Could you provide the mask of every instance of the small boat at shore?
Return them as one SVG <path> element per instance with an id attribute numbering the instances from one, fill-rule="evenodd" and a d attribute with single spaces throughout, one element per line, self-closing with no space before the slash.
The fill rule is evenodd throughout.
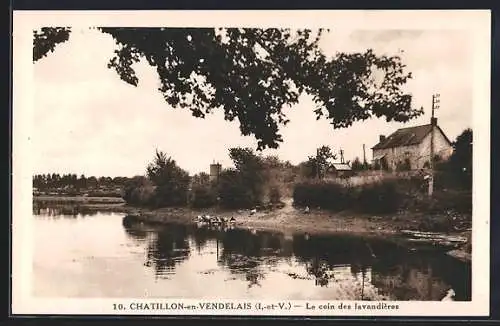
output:
<path id="1" fill-rule="evenodd" d="M 413 230 L 400 230 L 401 234 L 408 236 L 415 237 L 423 239 L 427 239 L 446 240 L 452 242 L 456 242 L 461 243 L 463 244 L 467 242 L 467 238 L 462 236 L 450 235 L 445 234 L 441 233 L 433 232 L 411 231 Z"/>
<path id="2" fill-rule="evenodd" d="M 467 243 L 467 238 L 462 236 L 442 234 L 443 233 L 429 232 L 416 231 L 408 230 L 399 231 L 403 236 L 408 244 L 412 249 L 425 250 L 434 250 L 447 251 L 455 249 Z"/>

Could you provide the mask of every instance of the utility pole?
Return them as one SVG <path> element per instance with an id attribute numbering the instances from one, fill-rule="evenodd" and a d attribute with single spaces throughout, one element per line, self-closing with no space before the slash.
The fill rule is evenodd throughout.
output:
<path id="1" fill-rule="evenodd" d="M 429 182 L 428 195 L 431 196 L 433 195 L 434 181 L 434 138 L 435 122 L 434 115 L 435 109 L 439 109 L 439 102 L 440 94 L 434 94 L 432 97 L 431 123 L 431 134 L 430 157 L 430 161 L 429 159 L 430 164 L 431 176 L 430 174 Z"/>
<path id="2" fill-rule="evenodd" d="M 363 163 L 365 166 L 367 162 L 366 159 L 365 144 L 363 144 Z"/>
<path id="3" fill-rule="evenodd" d="M 344 163 L 344 155 L 343 157 L 344 152 L 341 148 L 340 151 L 341 158 L 340 159 L 340 163 Z"/>

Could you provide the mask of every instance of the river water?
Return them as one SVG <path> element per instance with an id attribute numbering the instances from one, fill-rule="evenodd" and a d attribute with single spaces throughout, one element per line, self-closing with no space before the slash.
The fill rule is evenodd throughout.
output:
<path id="1" fill-rule="evenodd" d="M 257 299 L 384 300 L 441 300 L 451 288 L 456 292 L 455 300 L 470 300 L 470 265 L 463 264 L 441 253 L 431 252 L 411 252 L 386 241 L 336 235 L 306 236 L 302 234 L 285 234 L 235 229 L 223 231 L 176 224 L 164 225 L 146 225 L 132 220 L 119 213 L 81 212 L 74 208 L 64 209 L 36 209 L 33 214 L 35 233 L 33 272 L 34 295 L 41 297 L 95 298 L 102 297 Z"/>

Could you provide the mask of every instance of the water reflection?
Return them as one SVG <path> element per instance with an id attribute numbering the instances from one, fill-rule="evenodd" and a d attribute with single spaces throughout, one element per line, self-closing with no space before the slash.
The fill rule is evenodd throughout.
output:
<path id="1" fill-rule="evenodd" d="M 99 212 L 90 208 L 83 206 L 71 204 L 49 204 L 45 202 L 34 202 L 32 208 L 34 216 L 35 215 L 53 218 L 68 217 L 75 217 L 95 216 Z"/>
<path id="2" fill-rule="evenodd" d="M 225 231 L 188 225 L 143 223 L 133 216 L 125 217 L 121 214 L 97 213 L 78 206 L 62 205 L 47 207 L 37 205 L 32 212 L 38 216 L 35 221 L 34 285 L 42 295 L 57 295 L 97 297 L 191 297 L 312 299 L 349 300 L 440 300 L 451 287 L 456 293 L 455 300 L 470 300 L 470 267 L 440 253 L 413 253 L 386 241 L 348 236 L 286 234 L 235 229 Z"/>
<path id="3" fill-rule="evenodd" d="M 160 231 L 156 233 L 156 235 L 149 244 L 147 250 L 147 259 L 145 265 L 150 266 L 154 264 L 157 277 L 173 273 L 176 265 L 189 258 L 190 248 L 188 240 L 187 226 L 179 225 L 175 228 L 164 228 Z"/>
<path id="4" fill-rule="evenodd" d="M 176 273 L 176 268 L 189 260 L 194 251 L 199 254 L 207 249 L 216 251 L 217 266 L 221 270 L 226 270 L 233 275 L 231 279 L 246 282 L 248 289 L 262 287 L 269 275 L 278 273 L 284 278 L 308 282 L 313 287 L 339 289 L 346 298 L 368 300 L 440 300 L 449 288 L 453 288 L 456 293 L 456 300 L 470 300 L 470 266 L 455 261 L 440 253 L 412 253 L 391 243 L 385 241 L 346 236 L 314 236 L 306 237 L 301 234 L 287 236 L 278 233 L 264 232 L 253 233 L 246 230 L 238 229 L 223 231 L 192 226 L 172 224 L 159 226 L 146 225 L 128 217 L 124 219 L 123 226 L 130 237 L 147 242 L 147 255 L 145 265 L 154 268 L 157 277 L 167 277 Z"/>

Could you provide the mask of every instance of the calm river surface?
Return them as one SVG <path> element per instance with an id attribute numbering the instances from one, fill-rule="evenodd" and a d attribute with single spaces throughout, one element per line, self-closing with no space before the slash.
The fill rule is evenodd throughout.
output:
<path id="1" fill-rule="evenodd" d="M 34 295 L 45 297 L 68 297 L 85 298 L 98 297 L 191 298 L 264 299 L 383 300 L 440 300 L 451 287 L 456 293 L 456 300 L 470 300 L 470 267 L 439 253 L 412 253 L 385 242 L 345 236 L 311 236 L 308 240 L 301 234 L 293 235 L 265 232 L 252 232 L 237 229 L 220 231 L 183 225 L 146 225 L 132 221 L 120 213 L 81 213 L 76 210 L 38 209 L 33 214 L 35 225 L 34 274 Z"/>

